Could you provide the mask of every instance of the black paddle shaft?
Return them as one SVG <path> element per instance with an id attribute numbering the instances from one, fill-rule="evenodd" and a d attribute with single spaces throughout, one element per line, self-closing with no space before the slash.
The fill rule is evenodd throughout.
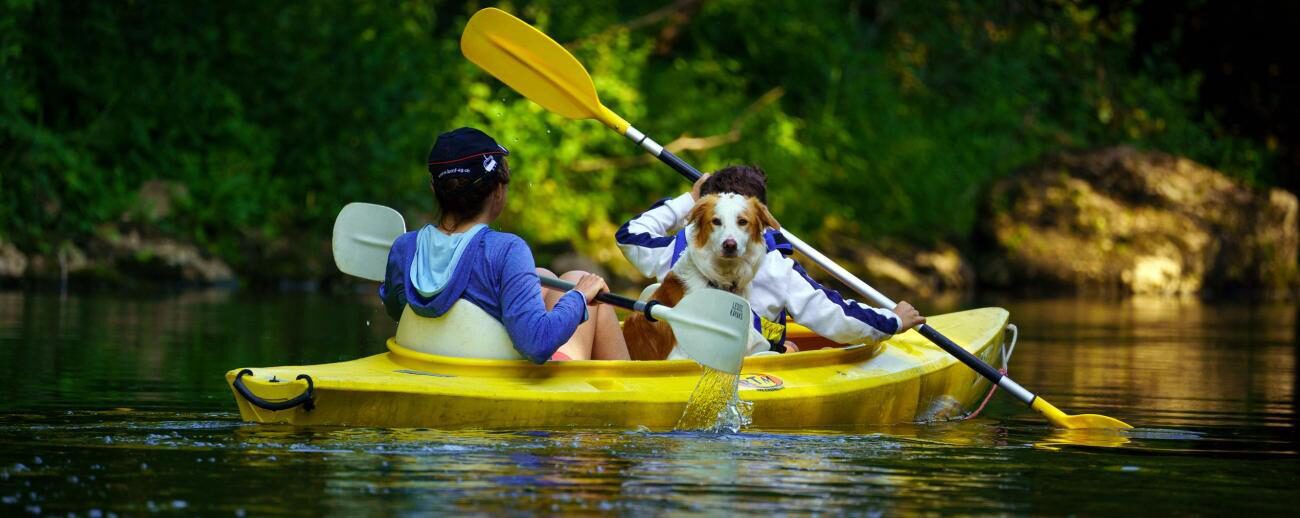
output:
<path id="1" fill-rule="evenodd" d="M 595 299 L 600 302 L 631 310 L 640 311 L 644 309 L 645 303 L 625 297 L 607 292 L 596 295 Z M 576 284 L 552 277 L 540 276 L 542 285 L 554 289 L 564 291 L 575 290 Z"/>
<path id="2" fill-rule="evenodd" d="M 1004 374 L 951 340 L 929 325 L 923 324 L 916 329 L 919 333 L 985 377 L 995 384 L 1000 382 Z"/>
<path id="3" fill-rule="evenodd" d="M 640 301 L 606 292 L 598 294 L 594 299 L 599 302 L 635 311 L 640 312 L 651 322 L 657 321 L 654 312 L 654 307 L 661 304 L 656 301 Z M 576 289 L 576 284 L 552 277 L 539 276 L 543 286 L 553 289 L 567 291 Z"/>
<path id="4" fill-rule="evenodd" d="M 671 167 L 682 175 L 689 181 L 693 183 L 701 177 L 702 173 L 668 150 L 664 149 L 659 153 L 658 158 L 666 164 Z"/>

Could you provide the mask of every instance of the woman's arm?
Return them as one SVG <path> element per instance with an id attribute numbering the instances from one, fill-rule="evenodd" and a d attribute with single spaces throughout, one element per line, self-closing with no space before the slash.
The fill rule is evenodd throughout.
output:
<path id="1" fill-rule="evenodd" d="M 413 258 L 414 249 L 411 244 L 407 233 L 400 236 L 396 239 L 389 252 L 384 282 L 380 284 L 378 292 L 387 314 L 395 321 L 399 321 L 406 304 L 405 291 L 410 268 Z"/>
<path id="2" fill-rule="evenodd" d="M 504 249 L 499 290 L 502 321 L 516 349 L 524 356 L 535 363 L 544 363 L 571 337 L 579 325 L 587 319 L 586 299 L 579 291 L 570 291 L 560 298 L 551 310 L 547 312 L 542 296 L 540 283 L 531 251 L 521 239 L 516 238 Z"/>

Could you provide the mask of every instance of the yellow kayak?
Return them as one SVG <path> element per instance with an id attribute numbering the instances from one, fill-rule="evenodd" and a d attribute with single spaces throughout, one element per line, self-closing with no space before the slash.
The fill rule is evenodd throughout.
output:
<path id="1" fill-rule="evenodd" d="M 391 427 L 517 429 L 601 428 L 665 430 L 675 426 L 703 372 L 700 366 L 688 360 L 656 361 L 566 361 L 537 365 L 521 360 L 488 360 L 445 357 L 407 350 L 390 339 L 385 353 L 333 364 L 230 370 L 226 375 L 245 422 Z M 788 354 L 745 358 L 742 370 L 739 398 L 752 403 L 752 429 L 821 429 L 938 420 L 962 415 L 973 409 L 990 389 L 990 383 L 912 330 L 879 344 L 820 349 Z M 991 365 L 1001 365 L 1003 333 L 1010 315 L 1002 308 L 984 308 L 930 317 L 929 323 Z M 252 396 L 261 406 L 249 403 Z"/>

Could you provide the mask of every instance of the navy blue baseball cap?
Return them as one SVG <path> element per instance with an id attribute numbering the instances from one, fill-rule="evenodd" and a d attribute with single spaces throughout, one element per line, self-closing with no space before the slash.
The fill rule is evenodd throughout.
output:
<path id="1" fill-rule="evenodd" d="M 463 127 L 439 135 L 429 154 L 427 164 L 434 182 L 455 178 L 472 178 L 476 184 L 480 180 L 497 177 L 503 166 L 498 157 L 509 156 L 509 151 L 483 132 L 473 128 Z"/>

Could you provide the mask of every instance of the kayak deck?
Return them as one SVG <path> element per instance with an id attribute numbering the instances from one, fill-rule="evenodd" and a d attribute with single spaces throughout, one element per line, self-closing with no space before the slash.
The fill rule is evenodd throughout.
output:
<path id="1" fill-rule="evenodd" d="M 389 339 L 387 353 L 331 364 L 251 369 L 240 381 L 253 395 L 267 401 L 287 401 L 306 392 L 308 383 L 298 376 L 309 375 L 313 385 L 312 409 L 267 410 L 253 405 L 236 390 L 235 397 L 244 421 L 301 425 L 505 429 L 614 428 L 672 429 L 701 376 L 701 367 L 688 360 L 656 361 L 566 361 L 537 365 L 521 360 L 490 360 L 444 357 L 407 350 Z M 989 389 L 988 382 L 912 330 L 879 344 L 832 348 L 788 354 L 746 358 L 741 373 L 740 398 L 753 403 L 752 429 L 834 428 L 925 421 L 961 415 L 969 411 Z M 1009 316 L 1002 308 L 985 308 L 931 317 L 928 322 L 990 364 L 1001 365 L 1003 332 Z M 225 375 L 232 387 L 242 368 Z"/>

